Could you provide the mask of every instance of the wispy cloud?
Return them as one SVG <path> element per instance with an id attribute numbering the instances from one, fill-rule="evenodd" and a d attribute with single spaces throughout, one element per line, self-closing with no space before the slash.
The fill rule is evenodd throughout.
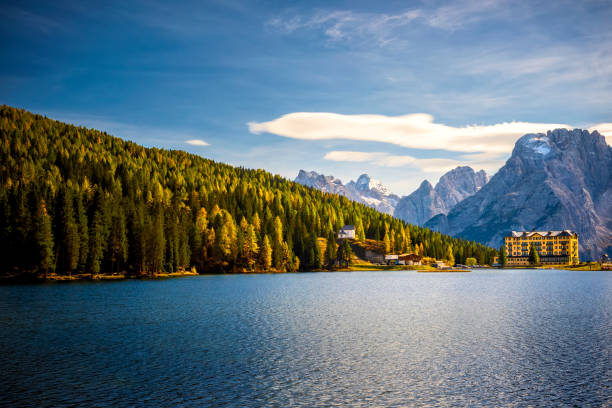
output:
<path id="1" fill-rule="evenodd" d="M 457 30 L 464 26 L 478 22 L 485 18 L 508 16 L 511 3 L 506 0 L 463 0 L 452 4 L 436 8 L 422 8 L 408 9 L 395 14 L 364 12 L 359 12 L 348 10 L 319 10 L 312 13 L 285 13 L 269 20 L 266 25 L 282 32 L 291 33 L 301 30 L 320 30 L 329 40 L 334 41 L 362 39 L 373 39 L 382 44 L 390 42 L 397 36 L 396 30 L 414 23 L 419 23 L 434 28 L 445 30 Z"/>
<path id="2" fill-rule="evenodd" d="M 300 30 L 321 30 L 326 37 L 332 41 L 363 39 L 364 38 L 374 39 L 380 43 L 388 42 L 394 30 L 399 27 L 405 26 L 420 16 L 421 12 L 417 9 L 397 14 L 360 13 L 347 10 L 326 11 L 321 10 L 312 14 L 306 15 L 295 14 L 276 17 L 268 21 L 268 26 L 288 34 Z"/>
<path id="3" fill-rule="evenodd" d="M 433 116 L 426 114 L 414 114 L 399 116 L 371 115 L 348 115 L 320 112 L 297 112 L 285 115 L 271 121 L 259 123 L 253 122 L 248 123 L 249 130 L 253 133 L 258 134 L 265 132 L 289 138 L 309 140 L 330 140 L 337 139 L 388 143 L 403 147 L 429 150 L 440 149 L 459 152 L 484 152 L 496 154 L 509 153 L 517 139 L 524 134 L 542 132 L 557 128 L 570 128 L 564 124 L 544 123 L 512 122 L 489 125 L 471 125 L 463 127 L 455 127 L 434 122 Z"/>
<path id="4" fill-rule="evenodd" d="M 491 74 L 498 75 L 506 79 L 534 76 L 541 85 L 556 85 L 577 82 L 592 81 L 595 77 L 608 80 L 612 74 L 612 54 L 607 50 L 600 47 L 591 47 L 587 45 L 576 47 L 566 45 L 543 49 L 538 49 L 537 52 L 527 53 L 522 50 L 488 50 L 480 56 L 473 56 L 469 59 L 458 62 L 456 66 L 462 72 L 473 75 Z"/>
<path id="5" fill-rule="evenodd" d="M 465 0 L 456 2 L 437 8 L 430 12 L 424 14 L 424 18 L 427 24 L 433 27 L 449 30 L 457 29 L 469 24 L 473 24 L 486 18 L 490 19 L 496 17 L 508 17 L 512 9 L 509 7 L 513 4 L 506 0 Z"/>
<path id="6" fill-rule="evenodd" d="M 185 143 L 190 145 L 197 146 L 209 146 L 209 142 L 208 144 L 206 141 L 199 139 L 189 139 L 191 140 L 186 140 Z"/>
<path id="7" fill-rule="evenodd" d="M 21 25 L 26 26 L 28 30 L 37 31 L 47 34 L 63 28 L 63 24 L 59 21 L 41 14 L 22 8 L 16 6 L 4 5 L 0 5 L 0 16 L 4 22 L 12 21 Z"/>

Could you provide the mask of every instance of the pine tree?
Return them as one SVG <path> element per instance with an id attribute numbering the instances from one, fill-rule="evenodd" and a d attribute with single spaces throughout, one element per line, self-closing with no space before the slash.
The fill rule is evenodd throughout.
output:
<path id="1" fill-rule="evenodd" d="M 505 245 L 502 245 L 500 248 L 499 252 L 500 256 L 500 264 L 503 269 L 507 264 L 507 257 Z"/>
<path id="2" fill-rule="evenodd" d="M 201 232 L 196 222 L 192 224 L 191 232 L 190 236 L 191 258 L 191 264 L 196 266 L 199 271 L 203 270 L 204 255 L 204 251 L 203 240 L 204 231 Z"/>
<path id="3" fill-rule="evenodd" d="M 352 250 L 348 241 L 349 240 L 343 239 L 340 244 L 338 249 L 337 256 L 340 265 L 344 265 L 349 268 L 351 262 Z"/>
<path id="4" fill-rule="evenodd" d="M 118 270 L 120 269 L 121 265 L 127 261 L 128 251 L 128 244 L 125 215 L 121 207 L 116 207 L 112 216 L 109 245 L 111 265 L 111 272 L 114 272 L 114 266 L 116 265 Z"/>
<path id="5" fill-rule="evenodd" d="M 41 200 L 36 217 L 36 232 L 35 237 L 38 250 L 38 261 L 39 269 L 44 272 L 45 278 L 47 277 L 47 273 L 54 269 L 54 243 L 52 231 L 52 222 L 47 210 L 45 202 Z"/>
<path id="6" fill-rule="evenodd" d="M 446 252 L 446 254 L 445 259 L 448 261 L 449 265 L 453 266 L 455 263 L 455 259 L 454 257 L 452 245 L 448 245 Z"/>
<path id="7" fill-rule="evenodd" d="M 316 234 L 311 234 L 311 238 L 312 258 L 312 267 L 317 270 L 321 269 L 323 261 L 318 243 L 318 240 Z"/>
<path id="8" fill-rule="evenodd" d="M 146 269 L 150 276 L 156 273 L 162 272 L 165 259 L 165 254 L 166 240 L 164 230 L 164 218 L 160 208 L 153 209 L 153 213 L 147 223 L 145 230 L 145 250 L 147 261 Z"/>
<path id="9" fill-rule="evenodd" d="M 252 270 L 256 262 L 257 256 L 259 252 L 259 248 L 257 240 L 257 236 L 253 225 L 249 225 L 247 231 L 245 238 L 245 244 L 247 248 L 247 267 Z"/>
<path id="10" fill-rule="evenodd" d="M 78 268 L 81 272 L 86 270 L 89 252 L 89 238 L 88 219 L 82 199 L 78 194 L 75 198 L 76 208 L 76 215 L 78 226 L 79 249 L 79 253 Z"/>
<path id="11" fill-rule="evenodd" d="M 355 238 L 360 241 L 364 241 L 365 239 L 365 234 L 363 224 L 361 218 L 357 218 L 357 220 L 355 226 Z"/>
<path id="12" fill-rule="evenodd" d="M 207 217 L 207 213 L 205 209 L 206 208 L 201 208 L 198 212 L 196 218 L 196 229 L 198 233 L 199 233 L 201 237 L 206 231 L 208 222 Z"/>
<path id="13" fill-rule="evenodd" d="M 272 263 L 272 250 L 268 236 L 264 234 L 264 237 L 260 252 L 260 265 L 263 271 L 269 271 Z"/>
<path id="14" fill-rule="evenodd" d="M 89 260 L 88 264 L 89 272 L 94 276 L 100 274 L 100 268 L 107 246 L 107 235 L 108 229 L 105 212 L 105 199 L 100 189 L 96 189 L 94 209 L 91 226 L 89 230 Z"/>
<path id="15" fill-rule="evenodd" d="M 60 271 L 65 271 L 70 274 L 78 267 L 80 246 L 78 228 L 74 215 L 73 206 L 73 200 L 70 191 L 66 189 L 61 189 L 58 198 L 56 205 L 56 232 L 55 237 L 57 242 L 56 249 L 56 254 L 57 266 Z"/>
<path id="16" fill-rule="evenodd" d="M 385 254 L 387 254 L 391 252 L 391 243 L 389 239 L 389 237 L 387 233 L 385 233 L 383 240 Z"/>
<path id="17" fill-rule="evenodd" d="M 274 220 L 273 233 L 272 238 L 273 260 L 273 264 L 276 269 L 280 271 L 283 269 L 283 227 L 282 222 L 278 216 Z"/>
<path id="18" fill-rule="evenodd" d="M 326 250 L 324 256 L 324 261 L 325 265 L 328 269 L 332 269 L 335 265 L 337 256 L 337 246 L 334 234 L 330 236 L 327 241 Z"/>
<path id="19" fill-rule="evenodd" d="M 535 247 L 535 244 L 532 242 L 530 246 L 529 256 L 528 259 L 530 264 L 533 265 L 537 265 L 541 262 L 540 261 L 539 255 Z"/>

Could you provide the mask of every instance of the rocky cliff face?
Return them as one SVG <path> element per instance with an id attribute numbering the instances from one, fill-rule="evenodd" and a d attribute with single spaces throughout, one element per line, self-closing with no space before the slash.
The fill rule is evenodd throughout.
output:
<path id="1" fill-rule="evenodd" d="M 349 192 L 340 180 L 332 176 L 326 176 L 313 171 L 307 172 L 303 170 L 300 170 L 297 177 L 294 181 L 303 185 L 317 189 L 321 191 L 331 193 L 343 195 L 353 199 Z"/>
<path id="2" fill-rule="evenodd" d="M 447 214 L 456 204 L 480 190 L 488 181 L 488 177 L 484 171 L 475 172 L 472 168 L 465 166 L 455 168 L 441 177 L 435 188 L 426 180 L 421 184 L 419 188 L 409 195 L 402 198 L 395 209 L 394 216 L 416 225 L 422 225 L 435 215 L 440 214 Z"/>
<path id="3" fill-rule="evenodd" d="M 599 133 L 576 129 L 572 131 L 558 129 L 544 134 L 527 134 L 518 140 L 510 158 L 492 179 L 474 195 L 458 203 L 447 215 L 439 214 L 424 225 L 436 230 L 498 247 L 502 244 L 504 236 L 512 230 L 553 230 L 570 229 L 578 232 L 582 259 L 597 259 L 604 250 L 612 254 L 612 149 Z"/>
<path id="4" fill-rule="evenodd" d="M 332 176 L 325 176 L 312 171 L 308 172 L 300 170 L 295 182 L 327 192 L 343 195 L 350 199 L 367 205 L 381 212 L 392 215 L 396 206 L 400 199 L 378 180 L 371 179 L 367 174 L 363 174 L 355 181 L 351 181 L 345 185 L 338 179 Z"/>

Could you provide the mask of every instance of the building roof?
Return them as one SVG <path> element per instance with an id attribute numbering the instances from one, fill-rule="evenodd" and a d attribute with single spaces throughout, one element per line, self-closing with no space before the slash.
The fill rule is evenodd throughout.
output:
<path id="1" fill-rule="evenodd" d="M 402 258 L 419 259 L 422 259 L 422 256 L 415 254 L 410 254 L 406 253 L 404 254 L 400 254 L 399 256 L 400 260 Z"/>
<path id="2" fill-rule="evenodd" d="M 345 231 L 348 230 L 354 230 L 355 228 L 355 226 L 353 225 L 346 225 L 340 229 Z"/>
<path id="3" fill-rule="evenodd" d="M 510 237 L 529 237 L 533 236 L 537 234 L 544 237 L 568 236 L 572 236 L 577 235 L 574 231 L 568 230 L 551 230 L 547 231 L 512 231 Z"/>

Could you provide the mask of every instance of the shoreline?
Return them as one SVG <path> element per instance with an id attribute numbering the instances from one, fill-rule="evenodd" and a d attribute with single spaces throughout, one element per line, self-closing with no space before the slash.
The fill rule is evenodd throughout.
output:
<path id="1" fill-rule="evenodd" d="M 152 275 L 128 275 L 119 273 L 113 274 L 100 274 L 93 277 L 89 274 L 60 275 L 51 274 L 46 277 L 26 273 L 0 277 L 0 284 L 9 283 L 44 283 L 87 282 L 117 281 L 130 280 L 155 280 L 195 276 L 226 275 L 248 275 L 269 274 L 335 272 L 378 272 L 401 271 L 410 271 L 420 273 L 466 273 L 473 272 L 473 269 L 439 269 L 428 266 L 378 265 L 365 265 L 361 264 L 334 270 L 321 270 L 286 272 L 270 271 L 235 272 L 219 273 L 200 273 L 189 271 L 166 273 L 160 273 Z M 589 265 L 569 266 L 565 265 L 537 266 L 517 266 L 501 268 L 497 267 L 484 267 L 475 269 L 502 270 L 524 270 L 528 269 L 539 270 L 563 270 L 580 272 L 585 271 L 595 271 L 610 272 L 598 265 L 591 264 Z"/>
<path id="2" fill-rule="evenodd" d="M 0 283 L 54 283 L 77 282 L 91 282 L 112 281 L 135 280 L 151 280 L 175 278 L 193 276 L 198 276 L 198 272 L 184 271 L 183 272 L 161 273 L 150 275 L 128 275 L 120 273 L 114 274 L 100 274 L 93 276 L 90 274 L 85 274 L 63 275 L 51 274 L 46 277 L 45 276 L 29 274 L 26 273 L 0 277 Z"/>

